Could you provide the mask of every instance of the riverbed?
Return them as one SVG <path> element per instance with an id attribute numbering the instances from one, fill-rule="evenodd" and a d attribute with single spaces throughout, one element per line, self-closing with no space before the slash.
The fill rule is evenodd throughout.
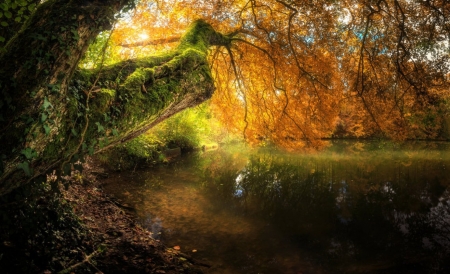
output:
<path id="1" fill-rule="evenodd" d="M 268 147 L 251 149 L 242 145 L 224 146 L 211 151 L 200 151 L 188 154 L 169 164 L 146 169 L 118 173 L 105 180 L 105 190 L 136 210 L 136 215 L 140 223 L 152 232 L 152 236 L 167 245 L 211 265 L 209 273 L 449 273 L 450 249 L 450 144 L 445 142 L 417 142 L 397 143 L 378 141 L 352 141 L 331 141 L 329 147 L 317 152 L 286 152 Z"/>

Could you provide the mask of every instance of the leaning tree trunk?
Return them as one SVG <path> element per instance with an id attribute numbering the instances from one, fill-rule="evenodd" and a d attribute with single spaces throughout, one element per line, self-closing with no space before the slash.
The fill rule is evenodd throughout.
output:
<path id="1" fill-rule="evenodd" d="M 214 86 L 206 56 L 209 47 L 213 45 L 229 46 L 230 38 L 214 31 L 211 26 L 202 21 L 197 21 L 181 40 L 177 49 L 163 56 L 124 61 L 115 65 L 91 71 L 77 69 L 77 64 L 89 44 L 102 29 L 108 28 L 114 19 L 114 15 L 129 1 L 83 1 L 82 5 L 77 1 L 49 0 L 40 6 L 19 33 L 9 41 L 0 57 L 0 93 L 0 123 L 1 162 L 0 171 L 0 196 L 27 182 L 44 180 L 46 173 L 58 167 L 70 170 L 70 166 L 86 153 L 92 153 L 136 137 L 160 121 L 181 110 L 199 103 L 209 98 L 214 90 Z"/>

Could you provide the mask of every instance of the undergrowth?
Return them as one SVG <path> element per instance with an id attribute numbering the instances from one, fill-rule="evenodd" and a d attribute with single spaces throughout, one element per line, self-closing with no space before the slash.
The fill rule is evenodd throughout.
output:
<path id="1" fill-rule="evenodd" d="M 193 108 L 185 110 L 164 121 L 146 133 L 122 145 L 116 147 L 97 155 L 97 159 L 109 169 L 118 170 L 127 170 L 134 169 L 140 166 L 164 163 L 168 162 L 174 154 L 168 155 L 168 152 L 178 149 L 180 153 L 184 153 L 210 145 L 217 145 L 217 143 L 227 143 L 238 139 L 238 137 L 231 134 L 226 131 L 213 116 L 207 102 Z"/>
<path id="2" fill-rule="evenodd" d="M 65 200 L 56 183 L 50 183 L 48 181 L 37 186 L 30 184 L 17 189 L 11 193 L 0 197 L 0 265 L 1 273 L 36 273 L 45 269 L 51 272 L 60 271 L 83 259 L 84 254 L 88 254 L 92 252 L 84 243 L 88 232 L 85 229 L 79 219 L 74 213 L 70 204 Z"/>

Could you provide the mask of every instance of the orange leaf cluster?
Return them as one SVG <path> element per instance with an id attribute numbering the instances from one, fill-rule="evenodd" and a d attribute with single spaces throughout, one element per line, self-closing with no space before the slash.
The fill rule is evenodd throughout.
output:
<path id="1" fill-rule="evenodd" d="M 441 136 L 445 128 L 450 87 L 449 83 L 450 59 L 449 55 L 450 33 L 450 5 L 446 0 L 424 1 L 396 0 L 345 0 L 341 1 L 321 0 L 224 0 L 187 0 L 175 1 L 160 0 L 155 1 L 141 1 L 134 14 L 119 24 L 113 38 L 125 58 L 152 53 L 171 46 L 193 20 L 200 18 L 206 20 L 217 30 L 225 34 L 234 33 L 232 48 L 219 47 L 211 50 L 210 62 L 217 89 L 212 101 L 215 112 L 226 127 L 241 132 L 250 143 L 268 141 L 293 149 L 305 146 L 319 146 L 322 138 L 337 137 L 367 137 L 380 136 L 398 139 L 413 138 L 435 138 Z"/>

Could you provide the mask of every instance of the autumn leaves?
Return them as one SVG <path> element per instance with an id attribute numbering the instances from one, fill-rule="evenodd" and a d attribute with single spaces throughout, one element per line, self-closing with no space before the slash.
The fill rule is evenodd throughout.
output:
<path id="1" fill-rule="evenodd" d="M 241 131 L 249 142 L 271 141 L 285 147 L 297 148 L 307 145 L 319 146 L 321 138 L 336 137 L 386 137 L 398 139 L 413 138 L 446 138 L 444 127 L 446 120 L 449 91 L 449 71 L 448 58 L 444 53 L 434 54 L 432 59 L 423 57 L 433 53 L 438 45 L 447 49 L 439 40 L 450 35 L 447 20 L 450 8 L 444 1 L 422 3 L 403 0 L 377 1 L 284 1 L 280 0 L 220 1 L 158 1 L 154 3 L 141 2 L 132 19 L 132 24 L 119 26 L 113 37 L 115 43 L 119 45 L 125 41 L 129 44 L 144 45 L 152 42 L 132 41 L 141 32 L 149 33 L 149 41 L 159 41 L 157 46 L 126 48 L 118 47 L 123 53 L 146 54 L 176 45 L 174 37 L 179 37 L 191 22 L 200 18 L 208 22 L 220 33 L 235 33 L 231 47 L 212 47 L 209 58 L 217 89 L 212 100 L 214 110 L 225 126 L 236 131 Z"/>

